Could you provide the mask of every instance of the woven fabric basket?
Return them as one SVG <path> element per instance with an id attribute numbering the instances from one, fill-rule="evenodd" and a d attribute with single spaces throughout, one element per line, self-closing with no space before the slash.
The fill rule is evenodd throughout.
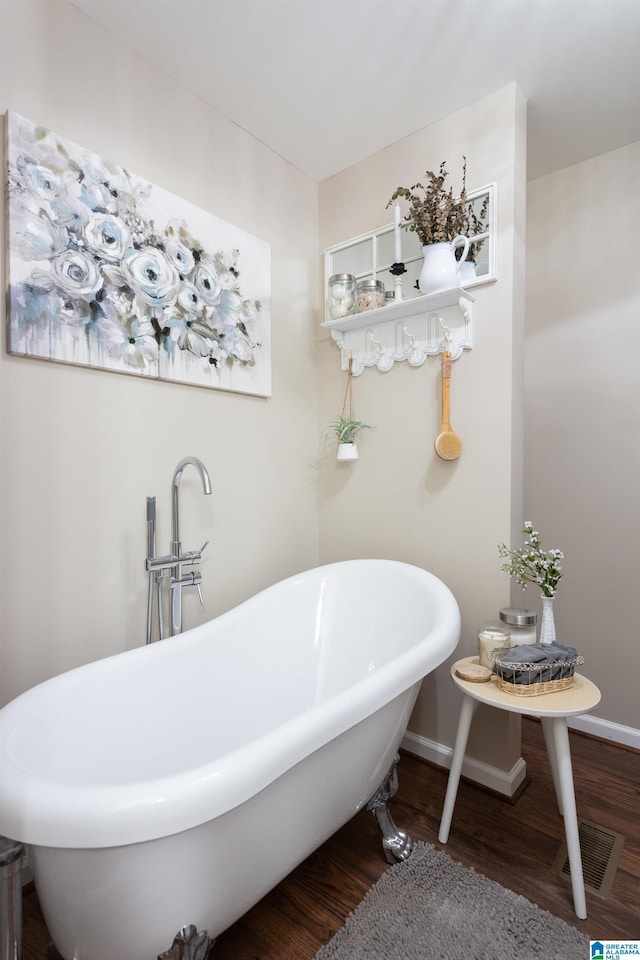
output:
<path id="1" fill-rule="evenodd" d="M 565 660 L 558 660 L 544 663 L 528 662 L 512 662 L 502 663 L 503 656 L 509 651 L 503 649 L 492 652 L 493 668 L 499 688 L 510 694 L 518 696 L 538 696 L 571 688 L 575 681 L 575 669 L 577 665 L 584 663 L 584 657 L 580 654 Z"/>

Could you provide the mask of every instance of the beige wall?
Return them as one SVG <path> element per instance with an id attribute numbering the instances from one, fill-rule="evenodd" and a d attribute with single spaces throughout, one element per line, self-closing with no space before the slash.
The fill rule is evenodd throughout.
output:
<path id="1" fill-rule="evenodd" d="M 160 548 L 168 549 L 170 535 L 170 482 L 175 465 L 185 455 L 201 456 L 211 474 L 214 496 L 203 498 L 195 472 L 185 470 L 182 494 L 183 543 L 186 550 L 211 540 L 202 565 L 205 607 L 192 595 L 184 600 L 187 627 L 217 614 L 271 582 L 317 563 L 317 514 L 312 463 L 318 447 L 318 405 L 315 316 L 320 295 L 317 275 L 317 185 L 141 58 L 67 2 L 25 2 L 0 4 L 0 111 L 13 110 L 271 243 L 273 398 L 263 399 L 173 384 L 143 382 L 133 377 L 2 355 L 0 359 L 0 505 L 2 638 L 0 644 L 0 703 L 46 677 L 83 662 L 141 644 L 145 638 L 145 496 L 158 496 Z"/>
<path id="2" fill-rule="evenodd" d="M 637 502 L 640 472 L 640 273 L 636 250 L 640 208 L 640 141 L 529 183 L 527 198 L 527 261 L 525 513 L 539 528 L 546 544 L 565 551 L 564 572 L 555 604 L 558 638 L 577 647 L 586 656 L 584 670 L 602 689 L 602 701 L 594 715 L 611 723 L 639 729 L 638 674 L 640 667 L 640 510 Z M 608 736 L 606 727 L 594 727 L 593 732 Z"/>
<path id="3" fill-rule="evenodd" d="M 202 498 L 195 476 L 184 475 L 183 538 L 186 548 L 212 540 L 203 563 L 205 606 L 186 600 L 185 625 L 205 620 L 281 577 L 316 563 L 354 556 L 388 556 L 421 564 L 441 576 L 456 593 L 464 616 L 460 655 L 473 652 L 476 626 L 509 600 L 509 581 L 499 570 L 496 542 L 517 539 L 525 513 L 568 555 L 556 610 L 560 636 L 579 634 L 590 672 L 605 693 L 599 716 L 637 728 L 633 674 L 610 656 L 613 650 L 638 667 L 636 632 L 639 515 L 634 497 L 638 466 L 638 277 L 632 233 L 638 221 L 638 144 L 531 183 L 528 189 L 527 427 L 525 512 L 522 507 L 523 314 L 525 105 L 513 85 L 380 152 L 318 186 L 123 45 L 64 0 L 0 4 L 0 110 L 13 109 L 270 242 L 272 257 L 273 398 L 267 400 L 10 357 L 0 357 L 0 598 L 3 628 L 0 646 L 0 704 L 48 675 L 143 642 L 145 607 L 145 497 L 158 496 L 160 545 L 169 541 L 169 484 L 175 464 L 186 454 L 200 455 L 211 471 L 215 496 Z M 355 381 L 356 413 L 377 428 L 363 437 L 359 463 L 338 466 L 331 447 L 319 447 L 320 426 L 339 411 L 344 389 L 337 347 L 319 327 L 322 286 L 318 266 L 322 248 L 390 221 L 385 204 L 395 186 L 410 183 L 445 158 L 454 172 L 464 151 L 469 161 L 469 188 L 498 182 L 498 283 L 475 289 L 474 347 L 453 365 L 452 419 L 466 446 L 459 462 L 444 463 L 431 446 L 440 421 L 438 360 L 431 358 L 418 370 L 401 363 L 384 375 L 371 368 Z M 418 740 L 451 745 L 458 706 L 445 668 L 427 680 L 410 726 Z M 499 728 L 485 716 L 471 746 L 476 756 L 507 771 L 518 751 L 517 727 Z M 614 425 L 615 459 L 605 446 Z"/>
<path id="4" fill-rule="evenodd" d="M 323 448 L 320 464 L 320 561 L 361 556 L 384 556 L 416 563 L 436 573 L 452 588 L 461 606 L 463 626 L 458 656 L 475 652 L 477 626 L 509 602 L 509 579 L 500 570 L 496 544 L 521 527 L 521 422 L 525 160 L 525 105 L 517 88 L 512 85 L 393 145 L 320 184 L 320 243 L 321 249 L 391 222 L 385 204 L 396 186 L 414 184 L 427 168 L 436 169 L 444 158 L 452 175 L 458 177 L 464 153 L 467 157 L 469 190 L 496 181 L 498 222 L 497 261 L 499 282 L 475 288 L 473 348 L 455 362 L 452 374 L 452 423 L 466 445 L 459 461 L 444 462 L 437 457 L 432 446 L 440 424 L 440 358 L 430 357 L 421 368 L 398 363 L 386 374 L 370 367 L 354 381 L 355 416 L 376 427 L 359 441 L 360 460 L 351 464 L 337 464 L 333 446 Z M 413 732 L 426 740 L 451 745 L 459 706 L 445 667 L 426 679 L 410 726 Z M 325 331 L 319 334 L 320 416 L 323 423 L 340 413 L 346 375 L 341 372 L 339 350 Z M 510 737 L 483 735 L 481 727 L 473 748 L 485 761 L 509 770 L 519 745 Z"/>

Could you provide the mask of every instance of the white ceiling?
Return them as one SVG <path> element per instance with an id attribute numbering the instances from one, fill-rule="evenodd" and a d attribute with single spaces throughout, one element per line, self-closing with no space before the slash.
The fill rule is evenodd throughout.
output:
<path id="1" fill-rule="evenodd" d="M 640 0 L 72 0 L 76 6 L 216 109 L 315 180 L 322 180 L 384 147 L 515 80 L 528 98 L 528 175 L 530 179 L 640 139 Z"/>

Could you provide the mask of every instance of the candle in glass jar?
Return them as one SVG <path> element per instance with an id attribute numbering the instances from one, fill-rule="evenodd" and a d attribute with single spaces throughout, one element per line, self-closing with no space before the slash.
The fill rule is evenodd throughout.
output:
<path id="1" fill-rule="evenodd" d="M 487 625 L 478 630 L 478 653 L 480 664 L 490 669 L 494 666 L 491 657 L 491 652 L 495 649 L 502 649 L 509 648 L 510 644 L 510 636 L 508 632 L 498 626 L 491 625 Z"/>

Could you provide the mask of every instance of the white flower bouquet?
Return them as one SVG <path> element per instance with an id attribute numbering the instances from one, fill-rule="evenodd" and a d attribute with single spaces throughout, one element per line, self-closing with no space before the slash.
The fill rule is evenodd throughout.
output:
<path id="1" fill-rule="evenodd" d="M 509 549 L 504 543 L 498 545 L 499 556 L 507 561 L 500 568 L 512 577 L 525 589 L 528 583 L 533 583 L 540 587 L 543 597 L 555 597 L 558 583 L 562 576 L 560 561 L 564 559 L 564 554 L 558 549 L 543 550 L 539 532 L 533 529 L 533 524 L 528 520 L 524 525 L 523 533 L 527 535 L 522 548 L 514 550 Z"/>

